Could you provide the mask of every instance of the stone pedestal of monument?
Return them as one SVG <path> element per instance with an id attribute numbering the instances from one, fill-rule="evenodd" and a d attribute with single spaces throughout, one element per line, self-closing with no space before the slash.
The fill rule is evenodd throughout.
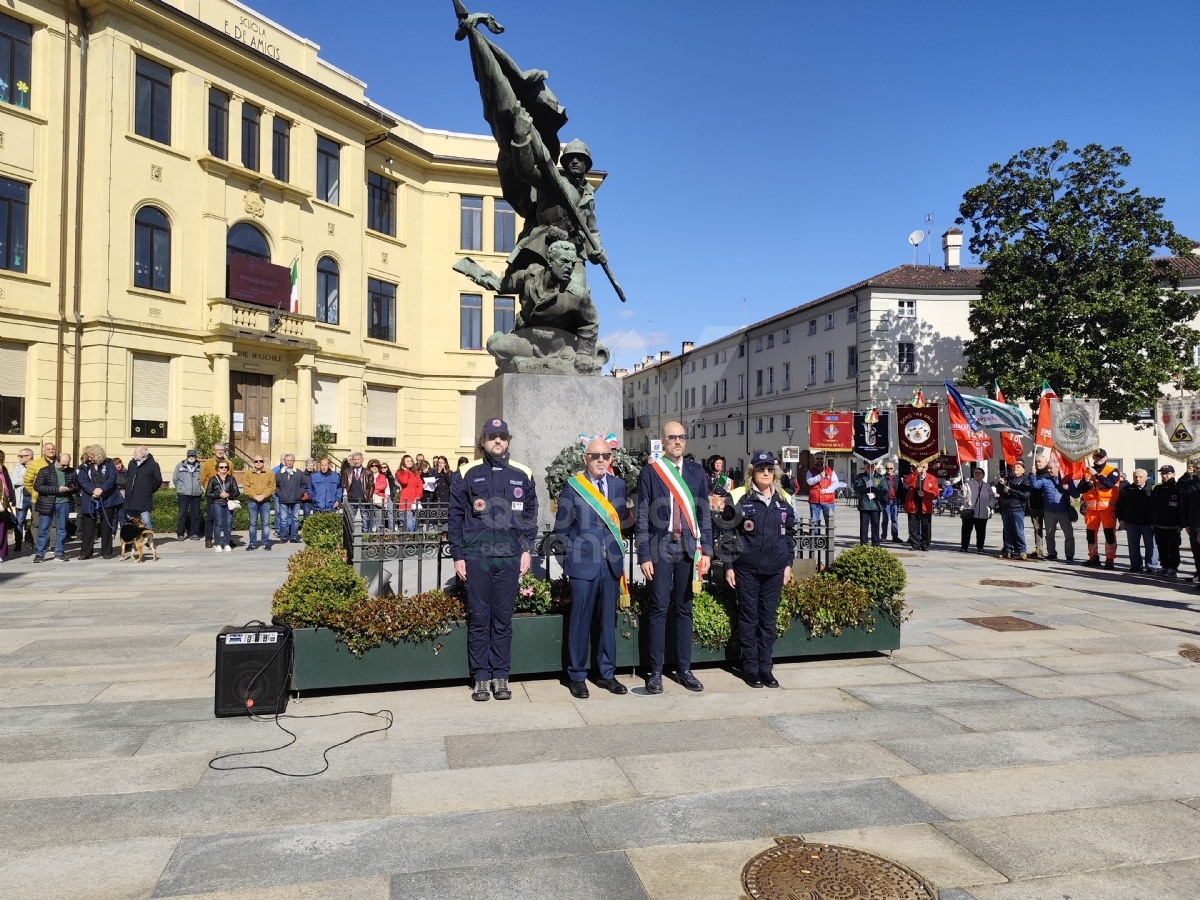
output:
<path id="1" fill-rule="evenodd" d="M 510 450 L 510 458 L 531 468 L 536 483 L 539 506 L 539 529 L 544 532 L 553 526 L 553 518 L 545 482 L 547 468 L 562 449 L 578 440 L 580 435 L 622 435 L 622 396 L 620 380 L 614 377 L 574 375 L 544 375 L 503 373 L 479 387 L 476 392 L 476 435 L 480 434 L 486 421 L 496 417 L 506 421 L 513 435 Z"/>

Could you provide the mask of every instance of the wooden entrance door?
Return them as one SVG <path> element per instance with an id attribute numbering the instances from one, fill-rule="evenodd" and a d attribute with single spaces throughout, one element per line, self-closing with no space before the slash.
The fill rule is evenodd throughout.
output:
<path id="1" fill-rule="evenodd" d="M 266 461 L 268 469 L 272 464 L 270 439 L 271 429 L 276 426 L 272 404 L 272 376 L 264 374 L 235 371 L 231 373 L 230 395 L 231 399 L 231 432 L 235 455 L 251 460 L 260 453 Z"/>

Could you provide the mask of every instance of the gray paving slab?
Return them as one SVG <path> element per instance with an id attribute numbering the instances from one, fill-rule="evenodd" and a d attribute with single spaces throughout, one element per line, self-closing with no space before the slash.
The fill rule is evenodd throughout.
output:
<path id="1" fill-rule="evenodd" d="M 861 740 L 879 740 L 927 735 L 960 733 L 966 730 L 963 726 L 927 709 L 915 708 L 911 709 L 869 709 L 838 713 L 829 713 L 767 717 L 763 721 L 794 744 L 829 743 Z"/>
<path id="2" fill-rule="evenodd" d="M 1189 752 L 1200 745 L 1200 720 L 1179 719 L 1147 722 L 1133 720 L 1047 729 L 947 735 L 930 738 L 915 738 L 881 741 L 886 748 L 927 773 L 978 770 L 1074 761 Z"/>
<path id="3" fill-rule="evenodd" d="M 329 767 L 327 771 L 308 780 L 319 781 L 367 775 L 387 775 L 439 771 L 447 768 L 443 740 L 412 742 L 391 740 L 361 739 L 328 752 Z M 256 758 L 267 764 L 284 772 L 315 772 L 324 767 L 323 751 L 333 742 L 320 739 L 311 739 L 286 750 Z M 278 784 L 280 776 L 261 769 L 218 771 L 210 769 L 201 780 L 202 784 L 227 785 L 259 784 L 264 785 Z M 229 764 L 238 764 L 235 759 Z"/>
<path id="4" fill-rule="evenodd" d="M 528 861 L 514 861 L 501 865 L 430 871 L 392 876 L 391 897 L 395 900 L 520 900 L 536 897 L 569 897 L 573 900 L 636 900 L 647 896 L 625 853 L 609 852 L 563 858 Z"/>
<path id="5" fill-rule="evenodd" d="M 446 757 L 450 768 L 480 767 L 654 753 L 786 746 L 787 742 L 763 721 L 755 719 L 717 719 L 709 720 L 640 724 L 485 734 L 448 735 L 445 740 Z"/>
<path id="6" fill-rule="evenodd" d="M 563 805 L 494 811 L 383 819 L 184 837 L 154 891 L 156 897 L 264 887 L 326 880 L 460 868 L 466 859 L 481 866 L 506 864 L 516 857 L 528 861 L 589 854 L 593 849 L 572 807 Z"/>
<path id="7" fill-rule="evenodd" d="M 137 726 L 128 728 L 100 729 L 68 728 L 48 731 L 20 732 L 0 735 L 0 763 L 9 763 L 134 755 L 153 731 L 153 726 Z"/>
<path id="8" fill-rule="evenodd" d="M 1002 684 L 1040 699 L 1118 695 L 1123 694 L 1138 694 L 1162 690 L 1162 686 L 1125 673 L 1101 673 L 1097 674 L 1062 675 L 1038 677 L 1000 679 Z"/>
<path id="9" fill-rule="evenodd" d="M 990 681 L 955 681 L 933 684 L 869 686 L 845 688 L 846 692 L 876 708 L 893 708 L 932 707 L 972 703 L 1026 699 L 1028 695 Z"/>
<path id="10" fill-rule="evenodd" d="M 0 734 L 59 729 L 69 727 L 109 728 L 126 726 L 159 725 L 166 723 L 211 720 L 213 713 L 213 699 L 190 698 L 177 700 L 138 701 L 125 703 L 60 705 L 39 707 L 19 707 L 0 709 Z"/>
<path id="11" fill-rule="evenodd" d="M 984 659 L 920 663 L 899 663 L 899 667 L 931 682 L 984 680 L 1013 677 L 1048 675 L 1053 672 L 1032 662 L 1021 659 Z"/>
<path id="12" fill-rule="evenodd" d="M 1110 708 L 1079 698 L 1050 700 L 1029 700 L 936 707 L 934 712 L 976 731 L 1001 731 L 1045 728 L 1113 721 L 1128 721 L 1128 717 Z"/>
<path id="13" fill-rule="evenodd" d="M 1196 836 L 1200 828 L 1200 812 L 1173 801 L 1156 802 L 963 822 L 944 822 L 938 828 L 1010 879 L 1019 880 L 1135 865 L 1146 865 L 1200 857 Z"/>
<path id="14" fill-rule="evenodd" d="M 975 896 L 962 888 L 950 888 L 938 891 L 938 900 L 976 900 Z"/>
<path id="15" fill-rule="evenodd" d="M 1162 691 L 1146 694 L 1091 698 L 1094 702 L 1129 716 L 1145 719 L 1157 719 L 1191 717 L 1200 717 L 1200 690 L 1180 690 L 1178 691 Z"/>
<path id="16" fill-rule="evenodd" d="M 1124 867 L 1095 872 L 1035 879 L 1007 884 L 972 887 L 976 900 L 1063 900 L 1068 897 L 1077 900 L 1166 900 L 1196 900 L 1200 895 L 1200 859 L 1141 866 Z"/>
<path id="17" fill-rule="evenodd" d="M 879 826 L 934 822 L 942 815 L 888 780 L 874 780 L 746 789 L 664 799 L 646 798 L 578 803 L 579 815 L 596 850 L 610 850 L 666 844 L 741 840 L 765 836 Z"/>

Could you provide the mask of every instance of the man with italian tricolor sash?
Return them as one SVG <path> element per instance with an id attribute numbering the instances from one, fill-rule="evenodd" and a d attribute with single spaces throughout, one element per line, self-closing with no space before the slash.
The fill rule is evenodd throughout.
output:
<path id="1" fill-rule="evenodd" d="M 647 693 L 661 694 L 668 607 L 674 603 L 676 645 L 677 681 L 690 691 L 703 691 L 703 686 L 691 672 L 692 628 L 692 599 L 710 565 L 713 548 L 707 477 L 701 465 L 683 458 L 687 437 L 683 424 L 670 421 L 663 429 L 663 457 L 642 468 L 638 481 L 635 535 L 637 558 L 650 587 L 650 609 L 648 617 L 649 656 L 646 684 Z"/>
<path id="2" fill-rule="evenodd" d="M 624 480 L 609 472 L 613 453 L 608 440 L 596 436 L 587 443 L 584 454 L 585 470 L 571 477 L 564 486 L 559 497 L 554 531 L 564 544 L 563 569 L 569 579 L 572 596 L 568 633 L 568 675 L 570 692 L 576 699 L 586 699 L 589 695 L 586 679 L 593 624 L 599 618 L 599 635 L 596 663 L 599 674 L 595 684 L 615 694 L 626 694 L 628 689 L 615 678 L 615 628 L 617 604 L 625 608 L 629 605 L 628 587 L 623 572 L 624 557 L 622 531 L 632 529 L 633 517 L 628 507 Z"/>

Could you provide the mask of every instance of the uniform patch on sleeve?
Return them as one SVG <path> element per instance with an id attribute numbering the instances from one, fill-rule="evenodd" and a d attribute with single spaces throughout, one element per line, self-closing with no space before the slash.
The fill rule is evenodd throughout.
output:
<path id="1" fill-rule="evenodd" d="M 482 498 L 478 498 L 473 502 L 473 507 L 476 512 L 483 512 L 486 507 L 486 501 Z"/>
<path id="2" fill-rule="evenodd" d="M 744 530 L 751 533 L 754 529 L 754 521 L 751 519 L 746 519 L 743 524 Z"/>
<path id="3" fill-rule="evenodd" d="M 523 497 L 523 488 L 518 486 L 519 487 L 514 487 L 512 491 L 513 497 L 519 499 Z"/>

